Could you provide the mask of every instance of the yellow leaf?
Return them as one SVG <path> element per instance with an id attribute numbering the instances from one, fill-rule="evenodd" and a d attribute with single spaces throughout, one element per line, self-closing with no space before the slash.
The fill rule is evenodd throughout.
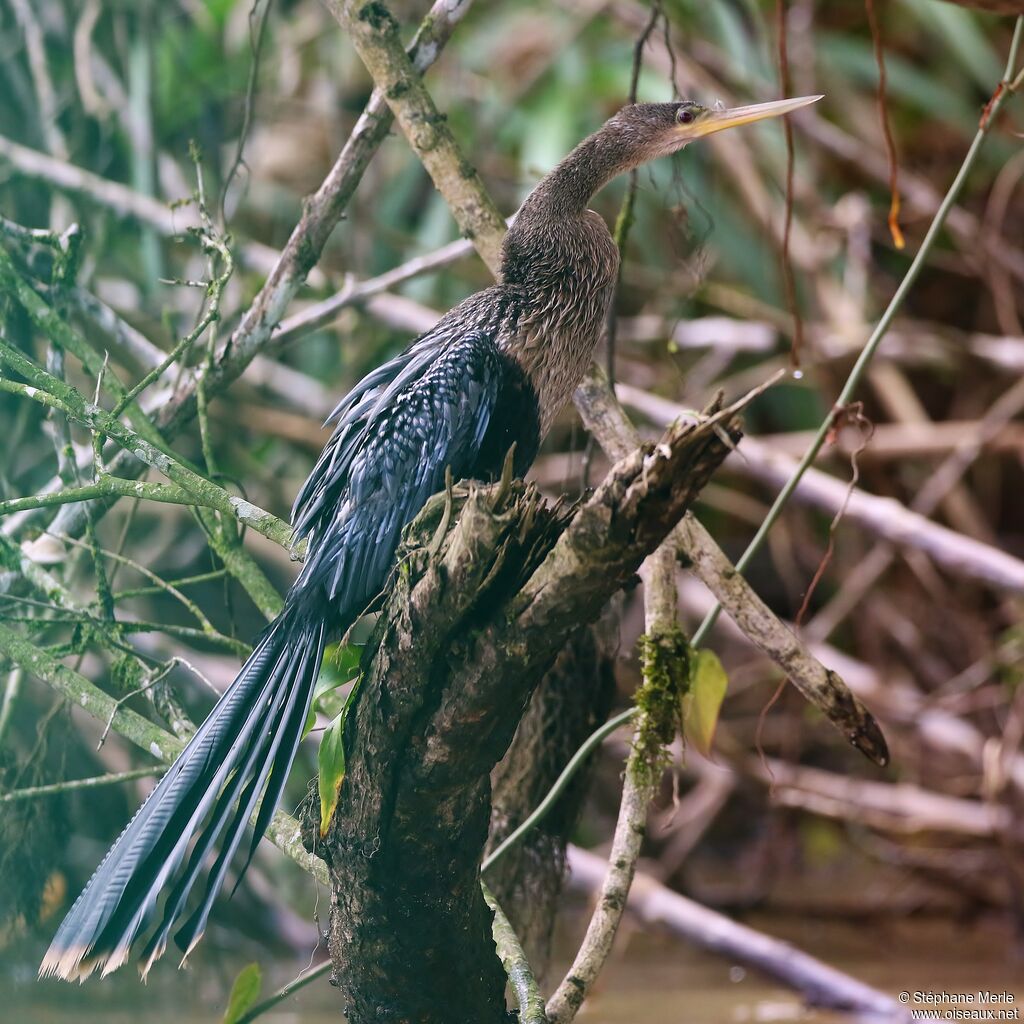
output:
<path id="1" fill-rule="evenodd" d="M 700 649 L 691 656 L 689 687 L 683 699 L 683 718 L 686 735 L 702 755 L 710 757 L 711 750 L 720 710 L 728 686 L 728 677 L 717 655 L 710 650 Z"/>
<path id="2" fill-rule="evenodd" d="M 318 754 L 318 784 L 320 803 L 320 827 L 321 835 L 325 834 L 331 818 L 337 805 L 339 791 L 345 775 L 345 756 L 343 742 L 344 710 L 327 727 L 321 739 Z"/>

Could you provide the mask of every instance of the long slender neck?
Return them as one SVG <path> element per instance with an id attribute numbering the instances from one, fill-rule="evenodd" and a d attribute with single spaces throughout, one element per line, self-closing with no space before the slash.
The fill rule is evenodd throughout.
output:
<path id="1" fill-rule="evenodd" d="M 546 176 L 537 185 L 523 204 L 522 213 L 544 215 L 550 217 L 569 216 L 582 213 L 593 195 L 616 176 L 643 162 L 644 156 L 639 145 L 632 145 L 613 129 L 610 121 L 597 132 L 584 140 Z"/>
<path id="2" fill-rule="evenodd" d="M 563 289 L 569 277 L 590 281 L 596 287 L 603 287 L 617 265 L 617 252 L 603 220 L 586 215 L 587 205 L 593 194 L 618 175 L 644 162 L 648 157 L 644 144 L 635 134 L 624 131 L 614 117 L 597 132 L 583 141 L 535 187 L 522 206 L 503 244 L 502 278 L 504 282 L 540 292 Z"/>

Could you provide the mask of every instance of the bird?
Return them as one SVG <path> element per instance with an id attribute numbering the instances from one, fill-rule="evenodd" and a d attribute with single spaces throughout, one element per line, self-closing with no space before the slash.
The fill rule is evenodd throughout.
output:
<path id="1" fill-rule="evenodd" d="M 340 401 L 326 422 L 334 430 L 293 504 L 294 539 L 307 542 L 305 560 L 277 618 L 265 628 L 239 673 L 112 846 L 59 927 L 40 965 L 40 975 L 82 981 L 98 970 L 104 976 L 123 965 L 145 933 L 150 933 L 138 957 L 143 978 L 166 949 L 171 931 L 185 961 L 204 933 L 212 906 L 255 813 L 240 880 L 277 805 L 302 736 L 325 647 L 355 623 L 386 585 L 403 529 L 447 479 L 495 479 L 510 452 L 515 475 L 525 475 L 553 421 L 581 381 L 602 335 L 618 275 L 619 251 L 602 217 L 587 206 L 593 195 L 618 176 L 719 131 L 789 113 L 822 97 L 806 96 L 726 109 L 690 101 L 627 104 L 570 152 L 527 196 L 504 240 L 499 281 L 459 303 L 397 356 L 368 374 Z M 189 898 L 202 878 L 198 905 L 188 913 Z"/>

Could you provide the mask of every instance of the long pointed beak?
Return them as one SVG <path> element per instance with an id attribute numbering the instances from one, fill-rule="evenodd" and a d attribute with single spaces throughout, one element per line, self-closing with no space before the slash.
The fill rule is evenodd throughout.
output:
<path id="1" fill-rule="evenodd" d="M 699 137 L 737 126 L 787 114 L 793 111 L 816 102 L 824 95 L 807 96 L 785 99 L 721 110 L 711 110 L 694 125 L 694 134 Z"/>

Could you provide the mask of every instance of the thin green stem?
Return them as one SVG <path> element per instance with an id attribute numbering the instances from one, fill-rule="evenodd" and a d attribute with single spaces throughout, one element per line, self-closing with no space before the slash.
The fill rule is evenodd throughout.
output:
<path id="1" fill-rule="evenodd" d="M 584 764 L 593 751 L 610 735 L 633 718 L 637 711 L 637 707 L 631 707 L 610 719 L 603 725 L 592 733 L 576 751 L 538 807 L 482 862 L 481 871 L 486 872 L 515 846 L 549 813 L 576 773 Z"/>
<path id="2" fill-rule="evenodd" d="M 165 503 L 193 506 L 200 503 L 195 495 L 182 487 L 154 482 L 144 482 L 105 475 L 92 483 L 53 492 L 12 499 L 0 502 L 0 516 L 31 509 L 51 507 L 109 496 L 120 496 L 138 498 Z"/>
<path id="3" fill-rule="evenodd" d="M 792 474 L 780 491 L 766 516 L 745 551 L 735 564 L 737 571 L 743 572 L 757 553 L 808 469 L 815 461 L 831 430 L 835 409 L 843 408 L 850 402 L 896 315 L 917 279 L 974 164 L 983 142 L 1007 96 L 1024 30 L 1024 15 L 1017 19 L 1002 83 L 965 156 L 960 168 L 941 203 L 914 258 L 850 372 L 833 408 L 820 425 L 811 443 Z M 717 601 L 703 621 L 693 637 L 694 646 L 699 646 L 717 620 L 722 608 Z"/>
<path id="4" fill-rule="evenodd" d="M 244 658 L 252 652 L 251 646 L 245 642 L 226 635 L 215 630 L 211 632 L 204 629 L 166 623 L 157 623 L 142 621 L 128 621 L 120 620 L 117 624 L 119 631 L 126 635 L 141 633 L 160 633 L 186 640 L 205 642 Z"/>
<path id="5" fill-rule="evenodd" d="M 1019 84 L 1016 79 L 1008 86 L 1024 36 L 1024 16 L 1017 18 L 1003 79 L 1004 87 L 995 98 L 985 122 L 979 129 L 949 190 L 939 208 L 916 256 L 889 305 L 865 346 L 837 400 L 837 406 L 849 401 L 896 313 L 917 276 L 976 158 L 982 141 L 1006 97 Z M 482 864 L 482 871 L 486 871 L 529 833 L 547 815 L 591 753 L 612 733 L 630 721 L 638 713 L 635 706 L 618 714 L 592 733 L 572 757 L 550 790 L 535 810 L 491 854 Z M 832 418 L 830 414 L 819 428 L 810 448 L 778 497 L 769 514 L 736 567 L 741 571 L 754 555 L 806 470 L 813 462 L 827 435 Z M 722 605 L 716 604 L 693 636 L 692 647 L 699 647 L 716 620 Z M 1024 82 L 1024 70 L 1019 78 Z"/>
<path id="6" fill-rule="evenodd" d="M 163 766 L 151 766 L 123 772 L 19 789 L 0 795 L 0 804 L 32 799 L 84 789 L 89 789 L 126 782 L 162 774 L 167 769 Z"/>
<path id="7" fill-rule="evenodd" d="M 328 973 L 334 964 L 328 959 L 315 967 L 304 972 L 286 984 L 271 996 L 254 1006 L 235 1022 L 237 1024 L 249 1024 L 280 1003 L 315 980 Z"/>
<path id="8" fill-rule="evenodd" d="M 216 569 L 208 572 L 166 581 L 168 583 L 178 588 L 208 582 L 212 582 L 223 579 L 228 574 L 226 569 Z M 125 589 L 114 593 L 115 601 L 121 601 L 125 599 L 156 595 L 162 592 L 162 587 L 153 586 Z"/>
<path id="9" fill-rule="evenodd" d="M 95 404 L 88 403 L 77 390 L 49 374 L 41 367 L 0 336 L 0 358 L 32 385 L 28 386 L 0 376 L 0 390 L 29 398 L 49 408 L 56 408 L 93 430 L 106 434 L 127 450 L 172 481 L 196 496 L 196 504 L 206 505 L 234 517 L 281 546 L 288 546 L 292 532 L 290 526 L 271 514 L 243 499 L 234 497 L 222 488 L 190 469 L 175 456 L 155 446 Z"/>

